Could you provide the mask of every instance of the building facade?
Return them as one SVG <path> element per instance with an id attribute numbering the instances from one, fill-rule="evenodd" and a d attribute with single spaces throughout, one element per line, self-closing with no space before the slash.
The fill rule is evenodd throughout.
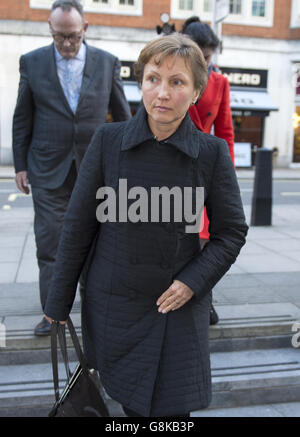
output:
<path id="1" fill-rule="evenodd" d="M 222 52 L 218 56 L 218 64 L 231 83 L 231 102 L 235 132 L 237 164 L 242 167 L 253 165 L 254 150 L 258 147 L 276 148 L 276 165 L 281 167 L 300 166 L 300 0 L 230 0 L 230 13 L 222 25 Z M 180 30 L 184 20 L 192 15 L 198 15 L 204 22 L 210 22 L 212 15 L 212 0 L 82 0 L 89 25 L 87 36 L 88 43 L 108 51 L 119 57 L 122 63 L 122 76 L 124 80 L 125 92 L 134 112 L 140 100 L 140 93 L 132 73 L 132 66 L 140 51 L 147 42 L 156 37 L 156 27 L 161 24 L 161 13 L 169 13 L 170 23 L 175 25 L 175 30 Z M 44 45 L 51 44 L 47 21 L 52 0 L 1 0 L 0 7 L 0 164 L 12 164 L 11 135 L 12 117 L 17 95 L 19 76 L 19 58 L 22 54 Z"/>

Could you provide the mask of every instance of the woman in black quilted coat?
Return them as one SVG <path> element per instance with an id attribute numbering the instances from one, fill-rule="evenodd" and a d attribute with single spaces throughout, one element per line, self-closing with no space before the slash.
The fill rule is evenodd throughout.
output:
<path id="1" fill-rule="evenodd" d="M 99 128 L 96 132 L 83 161 L 66 216 L 56 261 L 56 268 L 45 309 L 47 320 L 66 321 L 71 310 L 78 280 L 89 258 L 85 292 L 82 303 L 82 324 L 84 348 L 90 366 L 99 370 L 104 388 L 111 397 L 122 404 L 126 413 L 133 416 L 184 416 L 195 410 L 206 408 L 211 400 L 211 378 L 208 340 L 210 291 L 232 265 L 245 241 L 247 230 L 236 176 L 226 143 L 222 140 L 196 130 L 187 112 L 190 106 L 196 102 L 207 84 L 207 71 L 203 56 L 197 45 L 184 35 L 173 34 L 155 39 L 144 48 L 135 67 L 136 76 L 142 87 L 143 105 L 130 121 L 108 124 Z M 210 222 L 210 241 L 202 252 L 200 248 L 198 232 L 191 224 L 201 192 L 197 187 L 204 187 L 204 201 Z M 152 193 L 159 188 L 169 193 L 160 204 L 154 203 Z M 192 195 L 178 207 L 179 195 L 189 188 Z"/>

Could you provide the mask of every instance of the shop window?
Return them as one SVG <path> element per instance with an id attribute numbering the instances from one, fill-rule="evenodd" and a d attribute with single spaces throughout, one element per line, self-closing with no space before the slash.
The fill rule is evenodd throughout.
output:
<path id="1" fill-rule="evenodd" d="M 250 142 L 253 146 L 261 147 L 262 133 L 262 117 L 254 116 L 234 116 L 233 118 L 235 134 L 235 141 L 240 142 Z"/>
<path id="2" fill-rule="evenodd" d="M 296 109 L 293 117 L 294 137 L 293 157 L 293 162 L 296 163 L 300 163 L 300 106 L 296 106 Z"/>
<path id="3" fill-rule="evenodd" d="M 246 115 L 239 116 L 233 115 L 234 134 L 235 138 L 235 143 L 249 143 L 251 146 L 251 160 L 253 165 L 255 161 L 255 152 L 258 148 L 262 147 L 263 129 L 263 122 L 264 118 L 259 116 L 250 115 L 244 116 Z"/>

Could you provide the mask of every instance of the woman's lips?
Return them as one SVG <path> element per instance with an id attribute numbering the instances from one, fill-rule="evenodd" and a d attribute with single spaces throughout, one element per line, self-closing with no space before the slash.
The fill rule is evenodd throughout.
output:
<path id="1" fill-rule="evenodd" d="M 165 112 L 170 110 L 172 108 L 161 106 L 155 106 L 155 109 L 160 112 Z"/>

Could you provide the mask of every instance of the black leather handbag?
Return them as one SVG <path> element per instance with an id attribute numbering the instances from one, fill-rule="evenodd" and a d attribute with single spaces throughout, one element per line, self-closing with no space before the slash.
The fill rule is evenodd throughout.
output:
<path id="1" fill-rule="evenodd" d="M 72 374 L 70 370 L 66 342 L 65 326 L 54 320 L 51 326 L 51 346 L 52 364 L 55 398 L 55 403 L 48 415 L 50 417 L 109 417 L 109 413 L 100 392 L 100 384 L 97 383 L 97 377 L 96 373 L 89 369 L 81 348 L 77 335 L 70 317 L 69 316 L 67 323 L 70 334 L 79 362 Z M 58 361 L 57 354 L 57 338 L 59 338 L 60 347 L 67 375 L 67 382 L 61 394 L 59 392 Z"/>

